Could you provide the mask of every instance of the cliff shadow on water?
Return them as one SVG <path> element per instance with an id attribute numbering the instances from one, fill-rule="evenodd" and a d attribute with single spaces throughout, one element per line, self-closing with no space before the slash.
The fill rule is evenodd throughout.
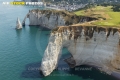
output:
<path id="1" fill-rule="evenodd" d="M 77 76 L 78 76 L 84 80 L 84 79 L 86 80 L 86 79 L 101 80 L 101 79 L 104 80 L 120 80 L 116 78 L 111 76 L 111 75 L 106 74 L 105 72 L 99 71 L 96 67 L 84 65 L 73 67 L 75 68 L 70 68 L 68 64 L 63 60 L 67 58 L 68 58 L 72 55 L 67 51 L 63 51 L 63 54 L 61 56 L 60 60 L 59 60 L 57 68 L 53 71 L 55 72 L 50 73 L 52 74 L 47 77 L 45 77 L 41 74 L 40 70 L 41 62 L 37 62 L 26 64 L 24 71 L 22 72 L 20 76 L 23 78 L 36 78 L 45 79 L 49 78 L 54 79 L 54 78 L 59 76 L 60 77 L 59 75 L 67 75 L 66 79 L 67 78 L 73 78 Z M 66 49 L 65 47 L 63 50 Z M 53 75 L 55 76 L 52 76 Z"/>
<path id="2" fill-rule="evenodd" d="M 81 77 L 84 79 L 82 80 L 86 79 L 101 80 L 101 79 L 104 80 L 120 80 L 114 77 L 112 77 L 112 76 L 98 70 L 97 68 L 89 66 L 84 65 L 75 67 L 76 68 L 71 68 L 67 65 L 68 64 L 62 61 L 64 59 L 60 59 L 59 63 L 57 64 L 59 65 L 54 71 L 51 75 L 67 75 L 65 74 L 70 75 L 72 76 L 66 76 L 69 77 L 75 78 L 73 77 L 77 76 Z M 41 62 L 37 62 L 33 63 L 30 63 L 25 66 L 25 70 L 21 73 L 20 77 L 23 78 L 38 78 L 42 79 L 42 78 L 44 79 L 45 77 L 41 74 L 40 70 L 40 66 Z M 47 76 L 50 78 L 54 79 L 54 78 L 58 76 Z M 67 57 L 71 55 L 64 55 L 65 58 L 65 56 Z M 63 65 L 60 64 L 63 63 Z M 62 72 L 62 74 L 59 73 Z"/>
<path id="3" fill-rule="evenodd" d="M 99 71 L 96 67 L 84 65 L 80 65 L 82 66 L 77 66 L 73 68 L 72 67 L 69 71 L 65 71 L 66 73 L 71 74 L 75 76 L 78 76 L 84 78 L 82 79 L 87 79 L 100 80 L 120 80 L 117 78 L 112 76 L 105 73 L 106 72 Z"/>
<path id="4" fill-rule="evenodd" d="M 17 37 L 20 37 L 21 35 L 22 30 L 16 30 Z"/>

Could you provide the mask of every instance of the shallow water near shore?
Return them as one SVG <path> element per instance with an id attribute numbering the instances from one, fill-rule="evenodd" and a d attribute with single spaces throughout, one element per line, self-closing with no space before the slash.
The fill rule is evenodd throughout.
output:
<path id="1" fill-rule="evenodd" d="M 52 74 L 46 77 L 43 77 L 40 73 L 39 69 L 42 57 L 46 48 L 48 41 L 50 33 L 50 30 L 39 28 L 36 26 L 27 26 L 28 24 L 28 19 L 26 25 L 26 26 L 22 28 L 24 29 L 18 30 L 15 29 L 17 17 L 19 17 L 20 21 L 22 22 L 22 21 L 29 10 L 33 9 L 36 7 L 17 6 L 5 5 L 0 5 L 0 64 L 0 80 L 55 80 L 53 79 L 62 80 L 104 80 L 117 80 L 117 79 L 98 70 L 94 68 L 88 66 L 84 66 L 78 67 L 71 69 L 70 70 L 69 66 L 62 60 L 70 56 L 70 54 L 65 47 L 62 52 L 62 56 L 60 60 L 58 65 L 59 65 L 57 69 L 52 72 Z M 0 2 L 2 4 L 2 1 L 5 1 L 3 0 Z M 44 8 L 39 8 L 42 9 Z M 9 1 L 11 0 L 7 0 Z"/>

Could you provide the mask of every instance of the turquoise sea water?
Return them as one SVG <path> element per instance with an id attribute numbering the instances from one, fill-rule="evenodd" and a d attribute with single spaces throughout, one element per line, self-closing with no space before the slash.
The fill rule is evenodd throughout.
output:
<path id="1" fill-rule="evenodd" d="M 41 76 L 40 72 L 39 71 L 40 64 L 42 57 L 43 54 L 48 42 L 50 31 L 42 28 L 38 28 L 37 26 L 26 26 L 21 30 L 17 30 L 15 29 L 17 17 L 19 17 L 20 21 L 22 22 L 22 21 L 29 10 L 33 9 L 34 7 L 19 6 L 3 5 L 2 4 L 2 0 L 0 0 L 0 80 L 116 80 L 115 78 L 108 75 L 93 68 L 86 66 L 77 67 L 73 69 L 69 69 L 68 65 L 62 60 L 68 56 L 69 56 L 69 52 L 64 48 L 62 54 L 63 52 L 62 57 L 59 63 L 59 67 L 49 76 L 45 77 Z M 75 70 L 78 69 L 83 69 L 81 70 Z M 26 24 L 28 25 L 28 20 Z M 87 70 L 83 70 L 84 69 L 89 69 Z M 11 0 L 7 0 L 9 1 Z"/>

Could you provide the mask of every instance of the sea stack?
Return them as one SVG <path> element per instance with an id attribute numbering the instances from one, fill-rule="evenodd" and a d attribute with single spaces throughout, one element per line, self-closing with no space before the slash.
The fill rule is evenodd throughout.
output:
<path id="1" fill-rule="evenodd" d="M 22 27 L 21 23 L 19 19 L 20 18 L 17 18 L 16 25 L 16 29 L 21 29 Z"/>

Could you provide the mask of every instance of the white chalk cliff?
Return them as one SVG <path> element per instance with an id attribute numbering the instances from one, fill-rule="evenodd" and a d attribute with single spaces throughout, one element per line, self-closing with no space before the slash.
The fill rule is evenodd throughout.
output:
<path id="1" fill-rule="evenodd" d="M 62 27 L 62 26 L 57 28 L 52 31 L 50 37 L 49 42 L 44 54 L 41 65 L 41 70 L 44 75 L 44 76 L 48 76 L 57 66 L 58 62 L 62 49 L 62 47 L 66 46 L 67 47 L 69 51 L 72 55 L 71 57 L 65 60 L 70 66 L 70 67 L 74 67 L 80 65 L 90 65 L 100 67 L 102 71 L 104 71 L 109 74 L 111 74 L 114 72 L 119 72 L 120 66 L 120 57 L 119 59 L 120 53 L 120 29 L 114 28 L 107 28 L 92 26 L 94 27 L 88 26 L 74 26 Z"/>
<path id="2" fill-rule="evenodd" d="M 29 12 L 25 17 L 22 24 L 25 25 L 26 18 L 29 18 L 29 25 L 41 26 L 51 29 L 53 29 L 59 26 L 71 25 L 74 24 L 82 22 L 95 20 L 96 18 L 82 16 L 78 16 L 71 12 L 64 11 L 58 10 L 59 11 L 55 10 L 46 10 L 32 9 L 34 10 L 30 10 Z"/>
<path id="3" fill-rule="evenodd" d="M 19 19 L 20 18 L 17 18 L 16 25 L 16 29 L 21 29 L 22 27 L 22 25 Z"/>

